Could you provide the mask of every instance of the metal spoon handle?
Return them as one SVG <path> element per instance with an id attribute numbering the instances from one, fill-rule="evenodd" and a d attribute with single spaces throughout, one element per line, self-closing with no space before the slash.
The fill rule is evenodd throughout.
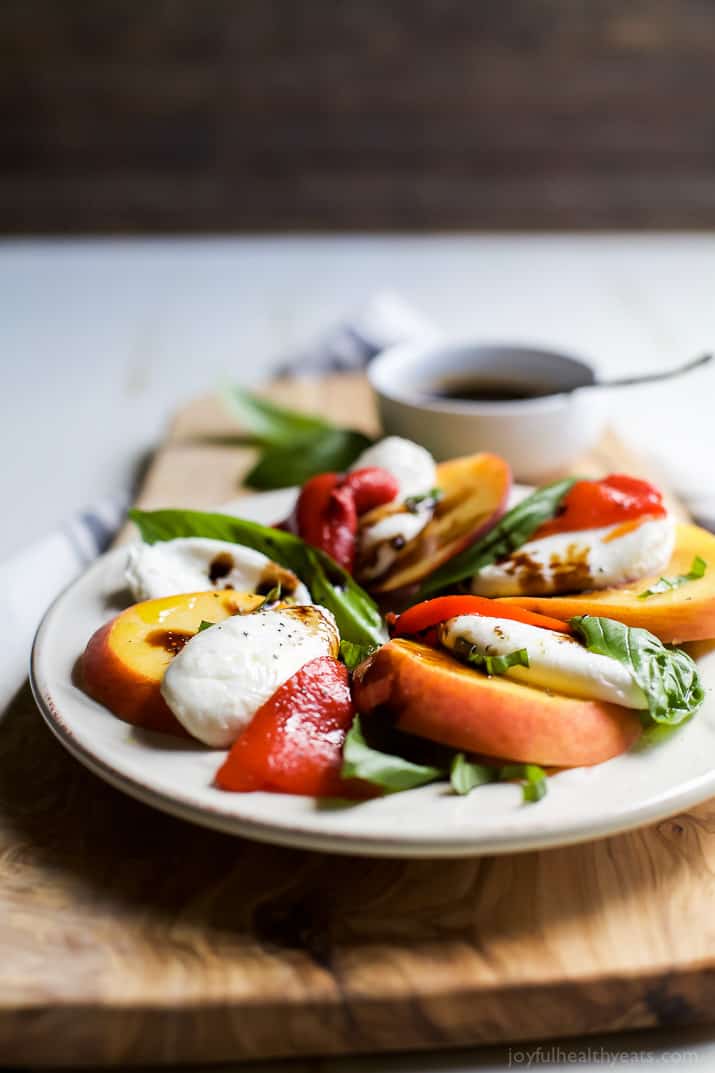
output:
<path id="1" fill-rule="evenodd" d="M 595 386 L 608 388 L 615 387 L 629 386 L 664 380 L 684 374 L 709 363 L 713 357 L 713 353 L 705 353 L 677 367 L 667 370 L 623 378 L 604 380 L 599 380 Z"/>

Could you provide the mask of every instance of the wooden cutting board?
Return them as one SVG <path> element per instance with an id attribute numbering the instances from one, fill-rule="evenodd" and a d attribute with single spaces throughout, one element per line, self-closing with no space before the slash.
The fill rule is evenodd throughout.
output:
<path id="1" fill-rule="evenodd" d="M 644 830 L 582 846 L 504 857 L 431 863 L 343 858 L 266 846 L 204 830 L 155 812 L 107 786 L 68 756 L 45 727 L 24 688 L 0 724 L 0 1064 L 71 1066 L 194 1062 L 444 1047 L 707 1021 L 715 1007 L 715 807 L 713 802 Z M 251 455 L 224 442 L 237 429 L 212 400 L 203 400 L 179 415 L 147 478 L 139 500 L 144 506 L 215 505 L 236 495 Z M 354 378 L 278 387 L 276 396 L 375 429 L 374 414 L 364 383 Z M 610 436 L 584 464 L 593 473 L 613 468 L 649 473 Z"/>

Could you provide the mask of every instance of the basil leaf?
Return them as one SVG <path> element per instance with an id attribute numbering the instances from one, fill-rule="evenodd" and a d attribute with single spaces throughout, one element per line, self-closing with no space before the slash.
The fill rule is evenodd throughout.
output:
<path id="1" fill-rule="evenodd" d="M 545 772 L 540 766 L 533 764 L 515 764 L 498 767 L 468 761 L 464 754 L 460 753 L 453 758 L 450 774 L 450 779 L 453 790 L 458 794 L 468 794 L 471 789 L 487 783 L 517 779 L 522 782 L 522 794 L 524 802 L 534 803 L 542 799 L 547 791 L 547 777 Z"/>
<path id="2" fill-rule="evenodd" d="M 507 654 L 492 656 L 484 656 L 484 665 L 487 675 L 503 675 L 508 669 L 514 666 L 522 666 L 528 668 L 530 664 L 527 649 L 523 648 Z"/>
<path id="3" fill-rule="evenodd" d="M 702 578 L 705 574 L 707 569 L 707 562 L 699 556 L 695 556 L 692 562 L 690 570 L 687 574 L 679 575 L 672 578 L 660 577 L 658 581 L 651 587 L 638 595 L 638 599 L 644 599 L 657 594 L 674 589 L 688 582 Z"/>
<path id="4" fill-rule="evenodd" d="M 590 651 L 616 659 L 628 668 L 634 681 L 646 696 L 649 716 L 654 722 L 677 725 L 698 710 L 704 699 L 704 693 L 695 663 L 684 651 L 666 646 L 646 629 L 630 627 L 611 619 L 585 615 L 570 619 L 572 628 Z"/>
<path id="5" fill-rule="evenodd" d="M 418 513 L 423 510 L 433 509 L 442 498 L 444 494 L 442 489 L 438 487 L 434 487 L 429 492 L 421 494 L 409 496 L 404 501 L 404 506 L 407 511 L 411 513 Z"/>
<path id="6" fill-rule="evenodd" d="M 496 769 L 488 765 L 468 761 L 464 753 L 458 753 L 453 758 L 450 769 L 450 783 L 455 793 L 459 795 L 465 795 L 478 786 L 494 781 L 499 777 Z"/>
<path id="7" fill-rule="evenodd" d="M 333 612 L 342 638 L 359 644 L 381 645 L 388 638 L 381 614 L 371 597 L 327 554 L 308 545 L 297 536 L 254 522 L 227 515 L 186 510 L 163 510 L 147 512 L 132 509 L 128 515 L 138 526 L 143 539 L 150 544 L 179 537 L 209 537 L 253 548 L 292 571 L 307 585 L 314 601 Z"/>
<path id="8" fill-rule="evenodd" d="M 446 773 L 443 769 L 433 766 L 417 764 L 396 755 L 381 752 L 369 746 L 366 741 L 361 727 L 360 716 L 356 715 L 351 728 L 346 737 L 343 749 L 343 763 L 341 773 L 343 779 L 359 778 L 381 788 L 387 793 L 399 792 L 417 787 L 444 778 Z"/>
<path id="9" fill-rule="evenodd" d="M 470 664 L 484 670 L 486 674 L 492 676 L 504 674 L 510 667 L 517 666 L 530 667 L 529 658 L 527 649 L 523 648 L 504 655 L 487 655 L 479 651 L 478 647 L 470 642 L 465 638 L 459 637 L 454 652 L 458 656 Z"/>
<path id="10" fill-rule="evenodd" d="M 301 485 L 316 474 L 330 471 L 345 472 L 372 441 L 359 431 L 336 428 L 327 428 L 311 439 L 295 441 L 286 446 L 270 447 L 264 450 L 260 459 L 243 480 L 248 486 L 262 490 L 270 490 L 293 485 Z"/>
<path id="11" fill-rule="evenodd" d="M 690 570 L 687 576 L 688 580 L 696 580 L 701 578 L 705 575 L 707 568 L 707 563 L 701 556 L 695 556 L 692 562 Z"/>
<path id="12" fill-rule="evenodd" d="M 279 406 L 240 387 L 231 387 L 222 393 L 224 399 L 249 433 L 253 442 L 263 448 L 261 457 L 245 478 L 245 484 L 258 489 L 266 490 L 301 484 L 317 473 L 346 470 L 373 441 L 361 432 L 338 427 L 318 417 Z"/>
<path id="13" fill-rule="evenodd" d="M 540 766 L 532 764 L 515 764 L 498 767 L 468 761 L 463 753 L 454 756 L 450 773 L 450 779 L 453 790 L 458 794 L 468 794 L 474 787 L 497 781 L 506 781 L 517 779 L 521 781 L 523 802 L 534 803 L 545 797 L 548 785 L 546 773 Z"/>
<path id="14" fill-rule="evenodd" d="M 368 744 L 363 731 L 360 716 L 356 715 L 343 747 L 343 763 L 341 774 L 342 779 L 359 778 L 380 788 L 386 793 L 396 793 L 448 778 L 453 791 L 459 795 L 465 795 L 478 786 L 502 780 L 517 779 L 522 780 L 524 801 L 536 802 L 545 795 L 547 787 L 546 774 L 539 766 L 531 764 L 508 765 L 501 767 L 470 761 L 464 753 L 453 754 L 451 760 L 445 759 L 447 767 L 415 763 L 398 754 L 381 751 Z"/>
<path id="15" fill-rule="evenodd" d="M 554 517 L 563 498 L 579 478 L 574 477 L 563 479 L 538 489 L 506 513 L 487 534 L 447 562 L 423 582 L 418 593 L 416 602 L 437 591 L 473 576 L 482 568 L 506 556 L 528 541 L 539 526 Z"/>
<path id="16" fill-rule="evenodd" d="M 535 803 L 542 799 L 547 793 L 548 785 L 546 772 L 539 766 L 534 764 L 515 764 L 502 767 L 499 772 L 499 778 L 504 781 L 514 779 L 522 780 L 522 795 L 524 803 Z"/>
<path id="17" fill-rule="evenodd" d="M 222 393 L 222 397 L 247 431 L 251 433 L 254 441 L 266 446 L 290 446 L 301 440 L 310 439 L 323 432 L 332 428 L 330 424 L 318 417 L 282 407 L 238 386 L 234 386 L 225 389 Z"/>
<path id="18" fill-rule="evenodd" d="M 217 624 L 206 620 L 201 620 L 196 634 L 200 633 L 213 626 Z"/>
<path id="19" fill-rule="evenodd" d="M 349 671 L 352 671 L 370 655 L 375 651 L 377 646 L 373 644 L 363 645 L 341 639 L 339 653 L 342 660 Z"/>
<path id="20" fill-rule="evenodd" d="M 261 607 L 267 607 L 272 604 L 276 603 L 281 599 L 282 586 L 279 581 L 275 586 L 274 585 L 264 597 Z"/>

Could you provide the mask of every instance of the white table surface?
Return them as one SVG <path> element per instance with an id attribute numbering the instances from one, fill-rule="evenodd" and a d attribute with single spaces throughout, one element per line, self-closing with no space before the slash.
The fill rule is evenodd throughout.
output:
<path id="1" fill-rule="evenodd" d="M 496 340 L 537 342 L 590 357 L 602 372 L 612 374 L 663 368 L 715 346 L 715 236 L 513 236 L 355 237 L 287 237 L 199 240 L 0 241 L 0 413 L 2 433 L 0 560 L 86 505 L 131 484 L 140 460 L 160 438 L 164 424 L 178 404 L 228 378 L 250 384 L 381 289 L 394 290 L 449 333 Z M 254 1066 L 250 1069 L 358 1073 L 562 1068 L 575 1063 L 583 1071 L 640 1064 L 703 1070 L 715 1068 L 715 1028 L 571 1041 L 519 1049 L 519 1054 L 500 1049 L 432 1055 Z M 614 396 L 611 409 L 620 431 L 673 467 L 681 490 L 708 488 L 715 459 L 714 372 L 706 370 L 691 379 Z"/>
<path id="2" fill-rule="evenodd" d="M 591 356 L 605 373 L 665 367 L 715 345 L 715 236 L 713 237 L 388 237 L 272 238 L 181 241 L 0 242 L 0 338 L 2 439 L 5 449 L 0 474 L 4 524 L 0 528 L 0 558 L 76 510 L 128 483 L 139 458 L 154 445 L 175 405 L 227 378 L 252 383 L 269 373 L 271 366 L 385 287 L 398 292 L 448 332 L 497 339 L 539 342 Z M 628 393 L 619 395 L 612 408 L 625 412 L 625 430 L 672 456 L 674 442 L 686 444 L 694 479 L 707 480 L 715 451 L 715 426 L 711 414 L 715 372 L 704 371 L 692 379 L 642 390 L 635 408 Z M 666 429 L 652 413 L 664 404 L 669 408 Z"/>

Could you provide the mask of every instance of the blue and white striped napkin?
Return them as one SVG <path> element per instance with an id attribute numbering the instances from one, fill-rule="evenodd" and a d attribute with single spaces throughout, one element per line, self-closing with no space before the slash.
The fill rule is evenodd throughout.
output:
<path id="1" fill-rule="evenodd" d="M 0 613 L 4 626 L 4 654 L 0 677 L 0 717 L 25 680 L 29 654 L 35 631 L 44 612 L 55 597 L 95 558 L 105 550 L 124 518 L 129 502 L 128 494 L 103 501 L 0 563 Z"/>
<path id="2" fill-rule="evenodd" d="M 0 564 L 0 616 L 7 639 L 0 671 L 0 716 L 25 680 L 32 639 L 44 612 L 54 598 L 100 554 L 106 549 L 123 521 L 130 497 L 126 491 L 93 506 L 46 536 Z M 331 328 L 309 348 L 294 355 L 277 371 L 300 374 L 354 370 L 364 367 L 372 357 L 391 344 L 432 333 L 432 326 L 398 297 L 387 292 L 377 295 L 361 310 Z"/>

